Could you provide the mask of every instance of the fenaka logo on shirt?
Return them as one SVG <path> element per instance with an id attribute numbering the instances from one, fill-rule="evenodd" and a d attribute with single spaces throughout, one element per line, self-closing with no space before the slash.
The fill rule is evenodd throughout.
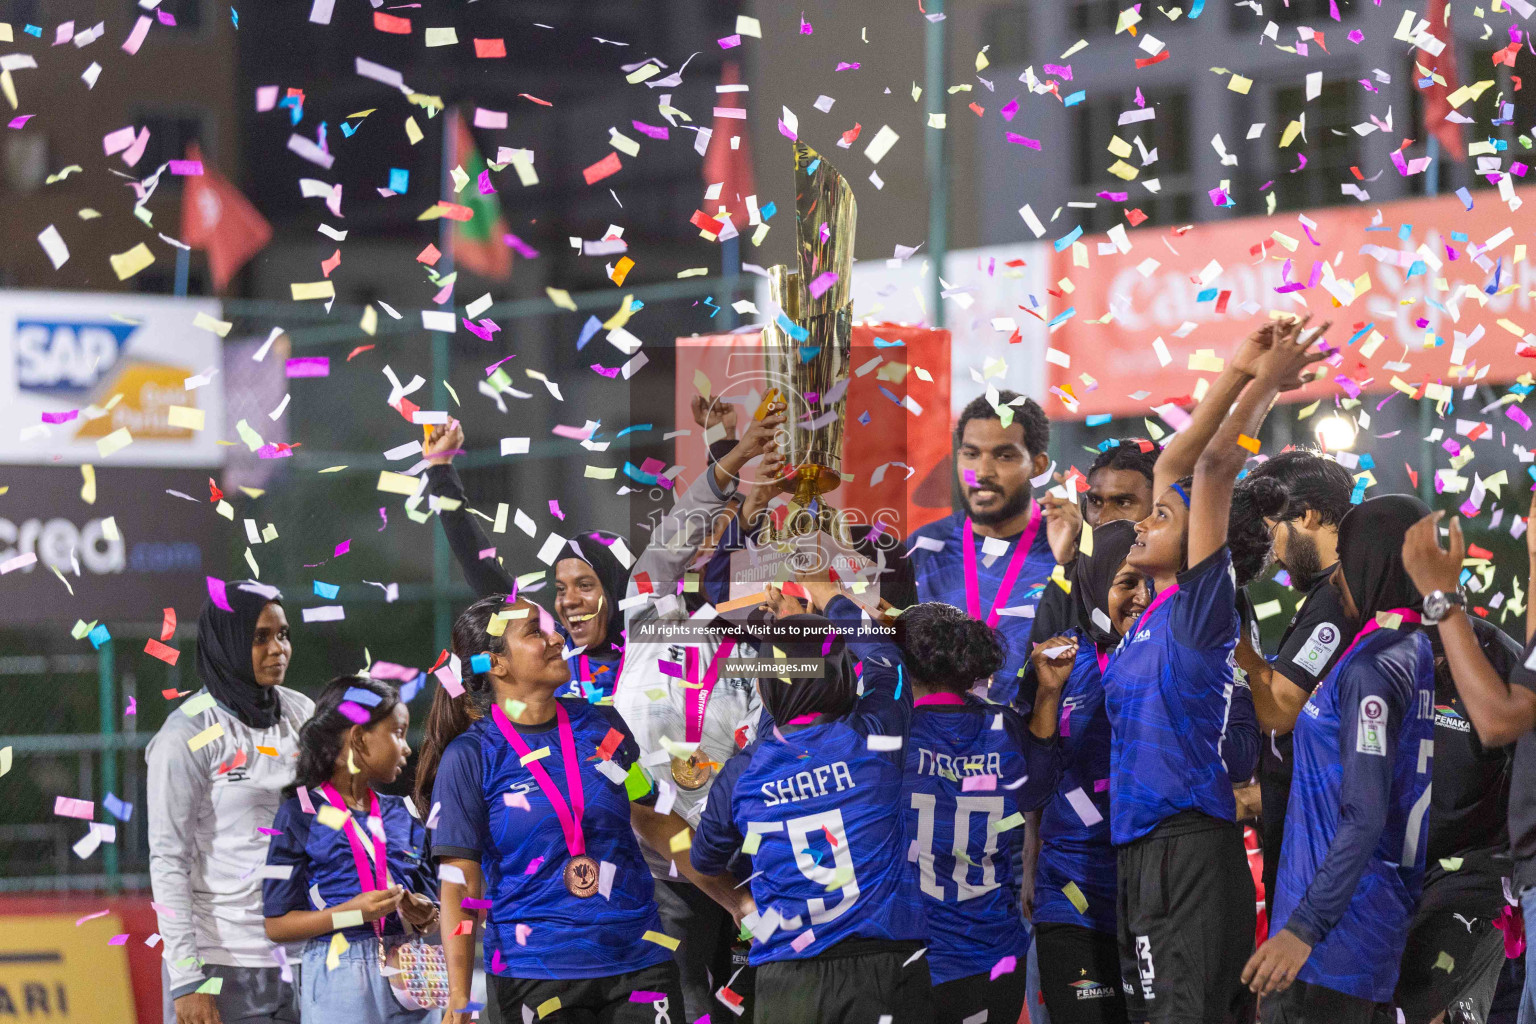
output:
<path id="1" fill-rule="evenodd" d="M 1084 979 L 1071 983 L 1077 1000 L 1084 1000 L 1105 998 L 1114 994 L 1111 988 L 1091 979 Z"/>
<path id="2" fill-rule="evenodd" d="M 1434 723 L 1437 728 L 1441 727 L 1465 733 L 1471 731 L 1470 723 L 1451 706 L 1436 704 L 1435 709 Z"/>
<path id="3" fill-rule="evenodd" d="M 1358 708 L 1356 749 L 1357 753 L 1386 757 L 1386 741 L 1387 709 L 1384 699 L 1375 695 L 1367 695 L 1360 700 Z"/>

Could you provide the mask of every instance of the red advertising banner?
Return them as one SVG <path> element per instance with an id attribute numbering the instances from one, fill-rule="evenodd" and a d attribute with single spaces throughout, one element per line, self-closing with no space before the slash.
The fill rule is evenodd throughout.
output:
<path id="1" fill-rule="evenodd" d="M 1536 271 L 1522 259 L 1523 236 L 1511 231 L 1515 219 L 1496 191 L 1479 190 L 1470 212 L 1456 195 L 1383 204 L 1363 204 L 1305 211 L 1309 224 L 1293 213 L 1200 224 L 1180 236 L 1162 228 L 1127 232 L 1129 251 L 1090 256 L 1088 268 L 1074 266 L 1071 247 L 1053 255 L 1052 280 L 1070 279 L 1075 290 L 1054 300 L 1055 316 L 1071 306 L 1076 312 L 1052 333 L 1051 347 L 1071 360 L 1065 367 L 1058 356 L 1050 367 L 1052 387 L 1069 389 L 1080 400 L 1074 414 L 1140 415 L 1170 398 L 1190 395 L 1205 363 L 1197 353 L 1205 349 L 1224 359 L 1248 330 L 1271 311 L 1314 313 L 1314 325 L 1332 319 L 1331 342 L 1345 347 L 1342 362 L 1302 393 L 1307 399 L 1339 394 L 1341 375 L 1366 392 L 1390 391 L 1393 377 L 1410 384 L 1467 380 L 1486 367 L 1485 381 L 1508 381 L 1536 368 L 1536 363 L 1517 354 L 1517 342 L 1536 326 L 1532 310 Z M 1465 379 L 1451 368 L 1459 334 L 1475 341 L 1464 350 Z M 1053 393 L 1045 404 L 1051 417 L 1073 415 Z M 1084 239 L 1093 254 L 1105 238 Z M 1139 267 L 1150 258 L 1159 264 L 1144 275 Z M 1532 188 L 1516 192 L 1528 203 L 1536 194 Z M 1385 339 L 1373 347 L 1372 330 Z"/>
<path id="2" fill-rule="evenodd" d="M 943 507 L 919 505 L 916 490 L 935 468 L 950 460 L 950 332 L 889 324 L 858 324 L 853 327 L 850 383 L 847 392 L 843 472 L 854 476 L 829 495 L 829 502 L 840 510 L 859 513 L 863 522 L 874 522 L 879 514 L 904 536 L 915 528 L 949 513 L 946 488 Z M 688 467 L 677 482 L 685 485 L 707 464 L 703 431 L 693 424 L 690 402 L 706 385 L 711 394 L 738 406 L 738 436 L 766 392 L 760 333 L 677 338 L 675 424 L 691 433 L 676 439 L 675 463 Z"/>

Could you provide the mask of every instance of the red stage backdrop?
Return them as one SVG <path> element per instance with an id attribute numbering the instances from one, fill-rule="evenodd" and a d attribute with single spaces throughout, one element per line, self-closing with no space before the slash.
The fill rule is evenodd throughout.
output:
<path id="1" fill-rule="evenodd" d="M 950 459 L 950 332 L 889 324 L 858 324 L 853 328 L 850 384 L 847 393 L 843 472 L 854 474 L 828 498 L 837 509 L 862 513 L 861 523 L 871 521 L 881 509 L 895 510 L 900 535 L 949 513 L 949 507 L 924 507 L 913 498 L 919 484 L 939 464 Z M 707 463 L 703 431 L 693 423 L 690 403 L 706 379 L 711 395 L 744 400 L 738 407 L 738 437 L 765 392 L 760 333 L 679 338 L 675 390 L 675 426 L 692 432 L 676 439 L 675 461 L 687 468 L 677 481 L 685 487 Z M 881 465 L 886 467 L 877 484 L 871 482 Z"/>
<path id="2" fill-rule="evenodd" d="M 1057 315 L 1069 305 L 1077 311 L 1052 334 L 1051 347 L 1070 356 L 1071 366 L 1051 365 L 1051 385 L 1071 388 L 1081 401 L 1076 414 L 1141 414 L 1171 397 L 1191 394 L 1200 371 L 1190 368 L 1190 357 L 1203 348 L 1225 358 L 1248 326 L 1271 310 L 1315 312 L 1314 324 L 1334 320 L 1329 339 L 1340 345 L 1369 325 L 1386 339 L 1370 356 L 1362 356 L 1369 330 L 1345 350 L 1344 361 L 1304 393 L 1308 399 L 1339 394 L 1334 378 L 1342 374 L 1367 391 L 1389 391 L 1393 375 L 1411 384 L 1442 380 L 1454 384 L 1449 366 L 1455 331 L 1470 335 L 1480 325 L 1484 335 L 1465 355 L 1466 364 L 1490 367 L 1486 381 L 1508 381 L 1536 368 L 1536 363 L 1515 354 L 1518 340 L 1536 326 L 1530 291 L 1536 284 L 1536 271 L 1516 256 L 1522 236 L 1502 234 L 1517 221 L 1495 191 L 1478 190 L 1470 212 L 1456 196 L 1304 211 L 1315 224 L 1309 231 L 1295 212 L 1198 225 L 1179 237 L 1166 229 L 1129 231 L 1130 252 L 1091 256 L 1089 268 L 1073 267 L 1071 249 L 1053 255 L 1052 280 L 1071 279 L 1076 290 L 1052 303 Z M 1482 292 L 1496 277 L 1473 262 L 1478 248 L 1494 241 L 1485 254 L 1491 264 L 1504 258 L 1494 295 Z M 1293 293 L 1281 293 L 1286 258 L 1291 260 L 1289 279 L 1304 286 Z M 1204 285 L 1198 277 L 1214 259 L 1222 272 Z M 1064 416 L 1062 403 L 1053 395 L 1045 402 L 1048 416 Z M 1327 261 L 1338 283 L 1331 292 L 1319 261 Z M 1161 264 L 1146 277 L 1136 267 L 1150 257 Z M 1160 361 L 1155 342 L 1160 337 L 1167 349 L 1167 366 Z M 1379 247 L 1403 258 L 1382 261 L 1383 253 L 1367 247 Z M 1097 379 L 1097 389 L 1088 391 L 1081 374 Z M 1529 204 L 1536 188 L 1516 191 Z M 1085 240 L 1095 254 L 1103 236 Z M 1199 302 L 1197 295 L 1210 288 L 1218 294 Z M 1476 296 L 1460 288 L 1465 283 L 1479 290 Z M 1142 390 L 1150 393 L 1142 400 L 1128 397 Z M 1114 311 L 1109 323 L 1093 322 Z M 1394 371 L 1387 363 L 1408 363 Z"/>

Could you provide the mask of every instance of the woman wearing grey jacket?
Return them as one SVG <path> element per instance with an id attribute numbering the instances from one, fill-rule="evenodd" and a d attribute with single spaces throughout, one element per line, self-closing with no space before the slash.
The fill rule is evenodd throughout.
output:
<path id="1" fill-rule="evenodd" d="M 205 686 L 171 713 L 148 747 L 148 804 L 151 881 L 163 946 L 164 1017 L 166 1024 L 295 1024 L 299 1021 L 291 975 L 281 951 L 266 939 L 260 894 L 269 835 L 283 788 L 294 779 L 299 727 L 314 711 L 311 699 L 282 685 L 292 653 L 287 622 L 277 588 L 247 581 L 230 584 L 202 610 L 198 634 L 198 675 Z"/>

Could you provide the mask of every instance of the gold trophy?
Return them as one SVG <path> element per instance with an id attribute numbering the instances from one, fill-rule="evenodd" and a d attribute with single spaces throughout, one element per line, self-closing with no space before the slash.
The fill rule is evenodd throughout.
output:
<path id="1" fill-rule="evenodd" d="M 794 143 L 796 190 L 796 240 L 798 270 L 780 264 L 769 269 L 770 294 L 783 313 L 764 327 L 762 343 L 769 386 L 768 399 L 787 402 L 785 427 L 778 440 L 788 468 L 780 486 L 794 496 L 783 528 L 770 531 L 769 542 L 781 546 L 818 533 L 827 533 L 845 547 L 851 545 L 847 525 L 823 497 L 841 485 L 847 379 L 850 371 L 852 320 L 851 282 L 856 214 L 855 196 L 844 178 L 817 151 L 800 141 Z"/>

